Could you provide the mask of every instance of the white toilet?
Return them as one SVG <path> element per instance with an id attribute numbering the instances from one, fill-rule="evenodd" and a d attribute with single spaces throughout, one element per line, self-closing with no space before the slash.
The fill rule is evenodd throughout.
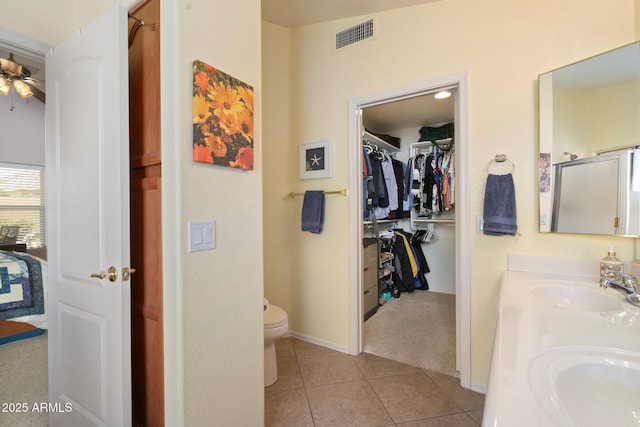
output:
<path id="1" fill-rule="evenodd" d="M 282 338 L 288 331 L 288 320 L 286 312 L 279 307 L 269 304 L 268 300 L 264 297 L 264 309 L 263 313 L 264 327 L 264 379 L 265 387 L 269 386 L 275 383 L 278 378 L 276 358 L 275 345 L 276 340 Z"/>

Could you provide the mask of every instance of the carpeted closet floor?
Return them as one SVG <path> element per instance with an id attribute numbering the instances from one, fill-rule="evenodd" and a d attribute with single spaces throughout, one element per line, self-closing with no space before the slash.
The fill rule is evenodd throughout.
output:
<path id="1" fill-rule="evenodd" d="M 456 295 L 417 290 L 412 293 L 402 293 L 399 298 L 394 298 L 379 308 L 377 312 L 363 324 L 363 348 L 364 352 L 421 368 L 443 373 L 452 376 L 456 375 L 455 299 Z"/>

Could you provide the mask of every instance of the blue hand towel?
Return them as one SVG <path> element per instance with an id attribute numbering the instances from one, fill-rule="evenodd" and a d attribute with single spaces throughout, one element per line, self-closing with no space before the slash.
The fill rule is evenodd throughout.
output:
<path id="1" fill-rule="evenodd" d="M 487 178 L 484 201 L 483 220 L 484 221 L 483 228 L 484 234 L 496 236 L 507 235 L 515 235 L 517 231 L 515 191 L 512 174 L 498 175 L 489 174 Z"/>
<path id="2" fill-rule="evenodd" d="M 302 221 L 302 231 L 307 231 L 318 234 L 322 232 L 324 219 L 324 191 L 306 191 L 304 196 L 301 219 Z"/>

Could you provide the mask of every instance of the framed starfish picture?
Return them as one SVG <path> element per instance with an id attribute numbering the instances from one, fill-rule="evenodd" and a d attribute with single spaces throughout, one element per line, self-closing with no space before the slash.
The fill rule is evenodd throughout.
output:
<path id="1" fill-rule="evenodd" d="M 300 145 L 300 160 L 299 177 L 300 179 L 323 178 L 327 178 L 332 176 L 331 140 L 323 140 L 312 142 L 304 143 Z"/>

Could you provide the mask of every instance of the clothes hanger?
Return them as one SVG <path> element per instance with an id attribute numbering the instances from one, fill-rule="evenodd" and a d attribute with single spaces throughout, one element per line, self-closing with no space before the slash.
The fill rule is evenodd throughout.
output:
<path id="1" fill-rule="evenodd" d="M 367 153 L 370 154 L 373 152 L 374 148 L 367 142 L 366 141 L 363 145 L 364 148 Z"/>

